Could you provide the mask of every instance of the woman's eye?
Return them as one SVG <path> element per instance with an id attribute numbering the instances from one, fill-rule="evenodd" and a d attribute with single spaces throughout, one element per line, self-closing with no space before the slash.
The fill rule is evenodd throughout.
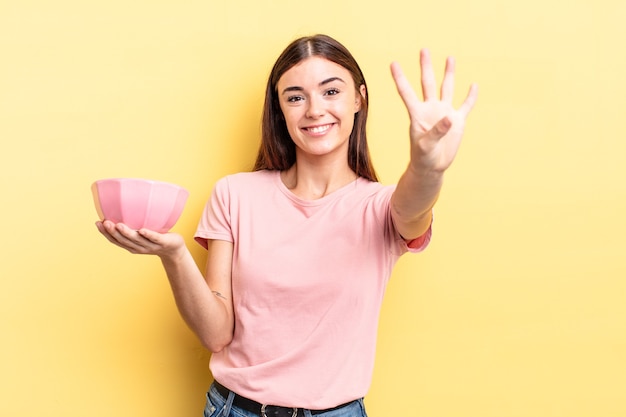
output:
<path id="1" fill-rule="evenodd" d="M 326 91 L 326 95 L 336 95 L 340 93 L 339 89 L 333 88 Z"/>
<path id="2" fill-rule="evenodd" d="M 287 96 L 287 101 L 291 103 L 299 102 L 299 101 L 303 100 L 303 97 L 301 96 L 289 96 L 288 98 Z"/>

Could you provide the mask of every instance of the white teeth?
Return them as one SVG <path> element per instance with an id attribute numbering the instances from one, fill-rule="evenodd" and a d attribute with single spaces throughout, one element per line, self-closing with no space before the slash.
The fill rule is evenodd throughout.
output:
<path id="1" fill-rule="evenodd" d="M 312 133 L 319 134 L 317 133 L 322 133 L 326 131 L 330 128 L 331 125 L 329 124 L 327 125 L 312 127 L 308 128 L 308 130 Z"/>

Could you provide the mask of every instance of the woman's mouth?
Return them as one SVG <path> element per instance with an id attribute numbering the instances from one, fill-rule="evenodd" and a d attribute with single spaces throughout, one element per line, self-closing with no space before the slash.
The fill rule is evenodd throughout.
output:
<path id="1" fill-rule="evenodd" d="M 317 126 L 312 126 L 304 128 L 307 132 L 318 135 L 323 134 L 329 130 L 332 126 L 333 125 L 331 122 L 330 124 L 326 124 Z"/>

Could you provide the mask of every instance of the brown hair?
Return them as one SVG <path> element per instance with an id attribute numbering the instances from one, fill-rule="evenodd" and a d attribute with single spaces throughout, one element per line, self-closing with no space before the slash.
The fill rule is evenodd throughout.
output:
<path id="1" fill-rule="evenodd" d="M 303 37 L 295 40 L 284 50 L 275 63 L 268 80 L 267 85 L 262 120 L 262 139 L 254 170 L 285 170 L 291 167 L 296 161 L 295 145 L 290 136 L 279 103 L 277 88 L 277 84 L 282 75 L 291 68 L 305 59 L 314 56 L 318 56 L 340 65 L 350 72 L 357 90 L 357 94 L 361 99 L 361 106 L 359 111 L 355 113 L 354 126 L 349 139 L 348 162 L 351 169 L 358 175 L 371 181 L 377 181 L 377 177 L 370 158 L 366 136 L 366 125 L 368 110 L 368 98 L 366 82 L 358 64 L 349 51 L 344 46 L 334 39 L 326 35 L 318 35 Z M 365 98 L 361 94 L 359 89 L 361 85 L 365 86 Z"/>

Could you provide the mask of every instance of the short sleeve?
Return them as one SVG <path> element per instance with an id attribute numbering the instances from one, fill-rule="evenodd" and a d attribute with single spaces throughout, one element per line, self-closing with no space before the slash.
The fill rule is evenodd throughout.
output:
<path id="1" fill-rule="evenodd" d="M 406 242 L 407 250 L 412 253 L 417 253 L 421 252 L 426 249 L 430 242 L 432 234 L 432 220 L 431 224 L 426 232 L 420 236 L 410 241 Z"/>
<path id="2" fill-rule="evenodd" d="M 231 206 L 231 196 L 227 177 L 219 180 L 216 184 L 208 201 L 205 206 L 193 239 L 206 249 L 208 245 L 207 241 L 212 239 L 233 242 L 233 237 L 231 220 L 232 218 L 230 206 Z"/>

